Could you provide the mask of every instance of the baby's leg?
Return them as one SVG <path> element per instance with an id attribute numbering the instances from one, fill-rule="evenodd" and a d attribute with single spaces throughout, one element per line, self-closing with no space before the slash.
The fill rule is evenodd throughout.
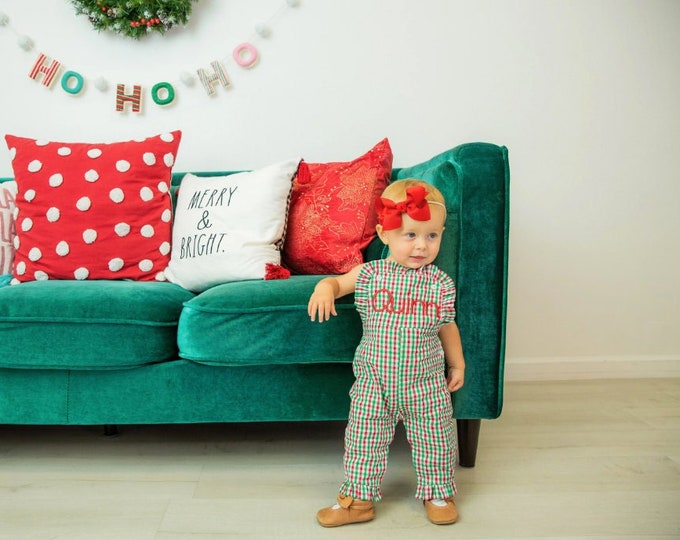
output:
<path id="1" fill-rule="evenodd" d="M 444 499 L 454 496 L 456 492 L 454 476 L 456 461 L 456 443 L 450 396 L 449 392 L 444 388 L 443 392 L 437 390 L 429 395 L 436 394 L 435 401 L 410 411 L 404 418 L 404 424 L 408 440 L 411 446 L 413 463 L 417 478 L 416 498 L 427 500 L 438 498 Z"/>
<path id="2" fill-rule="evenodd" d="M 342 494 L 361 500 L 378 500 L 382 498 L 381 485 L 386 470 L 389 448 L 394 436 L 396 420 L 390 413 L 379 385 L 371 377 L 359 376 L 355 382 L 351 392 L 352 401 L 345 436 L 345 451 L 344 462 L 346 479 L 340 490 Z"/>

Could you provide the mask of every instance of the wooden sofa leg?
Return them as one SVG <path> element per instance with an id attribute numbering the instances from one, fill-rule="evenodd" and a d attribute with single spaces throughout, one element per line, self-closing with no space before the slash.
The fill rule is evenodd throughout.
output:
<path id="1" fill-rule="evenodd" d="M 104 435 L 107 437 L 116 437 L 120 434 L 119 433 L 117 425 L 105 425 L 104 428 Z"/>
<path id="2" fill-rule="evenodd" d="M 475 466 L 481 423 L 481 419 L 456 419 L 457 427 L 459 451 L 459 464 L 463 467 L 473 467 Z"/>

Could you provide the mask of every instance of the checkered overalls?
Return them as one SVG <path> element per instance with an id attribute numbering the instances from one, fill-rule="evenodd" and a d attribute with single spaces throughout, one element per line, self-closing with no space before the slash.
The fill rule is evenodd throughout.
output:
<path id="1" fill-rule="evenodd" d="M 339 492 L 361 500 L 381 500 L 381 485 L 387 464 L 388 451 L 398 420 L 403 421 L 412 451 L 412 458 L 417 478 L 416 499 L 445 498 L 455 495 L 454 473 L 456 452 L 451 400 L 444 374 L 444 352 L 437 334 L 442 324 L 455 320 L 455 287 L 451 278 L 433 264 L 413 270 L 388 260 L 378 260 L 364 264 L 356 283 L 355 302 L 363 323 L 363 336 L 354 357 L 354 372 L 356 380 L 351 390 L 351 407 L 345 435 L 345 480 Z"/>

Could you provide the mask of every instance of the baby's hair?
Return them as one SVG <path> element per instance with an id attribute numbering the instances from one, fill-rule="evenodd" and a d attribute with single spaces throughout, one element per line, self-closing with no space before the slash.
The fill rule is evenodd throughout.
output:
<path id="1" fill-rule="evenodd" d="M 395 202 L 399 202 L 406 199 L 406 189 L 415 186 L 423 186 L 427 191 L 426 200 L 436 203 L 445 207 L 445 200 L 442 194 L 437 188 L 430 184 L 421 180 L 415 179 L 404 179 L 402 180 L 397 180 L 389 184 L 383 192 L 381 196 Z"/>

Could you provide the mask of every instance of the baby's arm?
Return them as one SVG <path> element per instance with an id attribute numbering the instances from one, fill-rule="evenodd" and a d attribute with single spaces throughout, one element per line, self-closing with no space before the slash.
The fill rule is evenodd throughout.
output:
<path id="1" fill-rule="evenodd" d="M 327 277 L 318 282 L 308 302 L 308 314 L 313 322 L 318 314 L 318 321 L 321 322 L 329 320 L 331 315 L 337 315 L 335 307 L 335 299 L 354 292 L 357 277 L 362 266 L 361 263 L 345 274 Z"/>
<path id="2" fill-rule="evenodd" d="M 445 358 L 448 367 L 447 384 L 449 391 L 454 392 L 461 388 L 464 382 L 465 363 L 464 359 L 461 339 L 459 331 L 455 321 L 444 325 L 440 328 L 439 335 L 444 350 Z"/>

